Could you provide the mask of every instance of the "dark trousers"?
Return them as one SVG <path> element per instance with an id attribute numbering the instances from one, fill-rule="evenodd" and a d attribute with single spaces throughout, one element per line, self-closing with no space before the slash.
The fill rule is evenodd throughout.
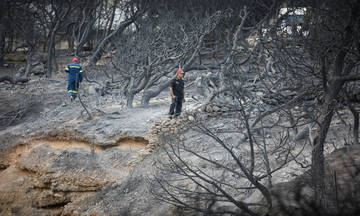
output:
<path id="1" fill-rule="evenodd" d="M 175 112 L 175 116 L 176 116 L 180 115 L 182 107 L 183 98 L 178 96 L 177 95 L 175 99 L 172 98 L 172 102 L 170 106 L 169 115 L 174 115 L 174 110 Z"/>
<path id="2" fill-rule="evenodd" d="M 74 98 L 76 98 L 78 92 L 79 86 L 79 82 L 76 82 L 76 80 L 69 80 L 68 82 L 68 86 L 67 88 L 69 95 L 73 97 Z"/>

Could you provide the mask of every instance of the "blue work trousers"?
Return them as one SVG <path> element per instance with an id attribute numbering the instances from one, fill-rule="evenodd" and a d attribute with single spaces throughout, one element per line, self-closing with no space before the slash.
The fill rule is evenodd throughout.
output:
<path id="1" fill-rule="evenodd" d="M 77 98 L 76 97 L 78 93 L 79 86 L 79 82 L 76 82 L 76 80 L 69 80 L 68 83 L 68 88 L 67 88 L 69 95 L 73 97 L 73 98 Z"/>

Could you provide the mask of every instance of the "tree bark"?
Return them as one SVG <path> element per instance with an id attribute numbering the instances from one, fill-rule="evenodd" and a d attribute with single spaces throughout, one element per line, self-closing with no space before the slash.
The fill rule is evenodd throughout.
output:
<path id="1" fill-rule="evenodd" d="M 53 54 L 52 56 L 53 49 L 52 49 L 54 42 L 55 38 L 55 34 L 53 33 L 51 33 L 50 39 L 48 47 L 48 51 L 47 52 L 48 54 L 47 59 L 48 57 L 47 62 L 47 71 L 46 76 L 47 78 L 51 78 L 52 74 L 52 66 Z"/>
<path id="2" fill-rule="evenodd" d="M 151 98 L 155 97 L 161 93 L 162 91 L 170 86 L 170 82 L 168 81 L 158 87 L 156 90 L 147 91 L 143 93 L 141 104 L 142 107 L 147 107 L 149 106 L 149 102 Z"/>
<path id="3" fill-rule="evenodd" d="M 116 37 L 120 35 L 126 28 L 134 22 L 135 22 L 137 18 L 141 16 L 145 11 L 143 10 L 143 11 L 139 12 L 141 11 L 136 12 L 136 14 L 129 19 L 125 21 L 122 22 L 114 32 L 110 34 L 102 40 L 99 44 L 96 49 L 91 56 L 89 64 L 89 67 L 96 65 L 97 62 L 105 52 L 105 49 L 108 44 Z"/>
<path id="4" fill-rule="evenodd" d="M 354 129 L 353 131 L 354 139 L 354 144 L 357 145 L 359 144 L 359 136 L 358 138 L 359 134 L 358 136 L 359 130 L 359 113 L 357 112 L 353 112 L 354 118 L 354 127 L 353 125 Z"/>
<path id="5" fill-rule="evenodd" d="M 141 106 L 145 108 L 149 107 L 149 102 L 151 98 L 151 93 L 144 92 L 143 97 L 142 95 Z"/>
<path id="6" fill-rule="evenodd" d="M 2 24 L 0 23 L 0 67 L 3 67 L 4 65 L 4 58 L 5 54 L 4 50 L 5 46 L 5 36 L 4 31 L 5 29 L 4 24 Z M 0 16 L 0 21 L 1 23 L 1 14 Z"/>
<path id="7" fill-rule="evenodd" d="M 349 108 L 353 115 L 354 120 L 353 127 L 354 144 L 357 145 L 359 144 L 359 114 L 353 106 L 349 105 Z"/>
<path id="8" fill-rule="evenodd" d="M 135 95 L 131 93 L 128 93 L 127 96 L 127 107 L 129 108 L 133 108 L 133 104 L 132 106 L 134 98 Z"/>
<path id="9" fill-rule="evenodd" d="M 335 107 L 337 103 L 336 99 L 343 86 L 345 81 L 340 78 L 350 72 L 352 68 L 351 64 L 345 61 L 346 57 L 348 53 L 346 49 L 350 46 L 354 39 L 353 31 L 356 27 L 356 20 L 358 20 L 359 14 L 360 3 L 358 2 L 352 7 L 350 17 L 347 25 L 344 30 L 344 37 L 342 37 L 342 42 L 341 47 L 344 47 L 337 54 L 334 62 L 333 73 L 328 73 L 325 69 L 325 61 L 322 61 L 322 75 L 324 91 L 324 103 L 321 110 L 321 114 L 318 121 L 319 123 L 319 128 L 316 132 L 315 138 L 313 142 L 312 161 L 312 179 L 315 192 L 315 202 L 322 210 L 326 210 L 326 202 L 324 192 L 324 172 L 325 174 L 324 165 L 324 145 L 327 133 L 330 126 Z"/>
<path id="10" fill-rule="evenodd" d="M 3 82 L 7 81 L 11 83 L 11 84 L 22 83 L 28 82 L 30 79 L 26 77 L 22 77 L 16 78 L 9 76 L 2 76 L 4 77 L 0 77 L 0 82 Z"/>
<path id="11" fill-rule="evenodd" d="M 75 46 L 74 39 L 73 37 L 68 37 L 68 40 L 69 52 L 72 53 L 74 52 L 74 46 L 75 48 L 74 44 Z"/>
<path id="12" fill-rule="evenodd" d="M 105 34 L 106 35 L 108 35 L 112 27 L 114 20 L 116 12 L 116 7 L 118 6 L 119 0 L 115 0 L 113 3 L 112 9 L 111 16 L 110 20 L 108 20 L 107 27 Z"/>
<path id="13" fill-rule="evenodd" d="M 26 63 L 25 72 L 24 76 L 27 77 L 30 75 L 31 66 L 32 62 L 31 60 L 33 55 L 33 48 L 31 47 L 29 47 L 29 50 L 26 56 Z"/>
<path id="14" fill-rule="evenodd" d="M 312 158 L 312 179 L 313 185 L 315 192 L 315 201 L 318 207 L 325 207 L 325 199 L 324 192 L 325 194 L 324 179 L 325 172 L 324 165 L 324 145 L 325 141 L 332 118 L 334 111 L 335 101 L 329 101 L 324 104 L 322 109 L 322 113 L 324 113 L 320 116 L 319 123 L 319 128 L 316 132 L 316 135 L 313 141 Z"/>
<path id="15" fill-rule="evenodd" d="M 56 33 L 58 30 L 60 26 L 60 20 L 58 20 L 55 25 L 55 26 L 52 30 L 49 37 L 48 50 L 47 70 L 46 76 L 47 78 L 51 78 L 52 74 L 52 70 L 53 60 L 56 64 L 55 55 L 55 39 Z"/>

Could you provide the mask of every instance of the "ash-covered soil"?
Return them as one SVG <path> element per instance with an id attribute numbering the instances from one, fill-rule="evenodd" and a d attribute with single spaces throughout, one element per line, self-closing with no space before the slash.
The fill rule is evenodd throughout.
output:
<path id="1" fill-rule="evenodd" d="M 137 136 L 146 136 L 150 125 L 155 121 L 159 121 L 165 119 L 168 110 L 170 99 L 167 92 L 161 94 L 151 102 L 149 108 L 143 108 L 139 107 L 139 101 L 134 101 L 135 108 L 131 109 L 126 108 L 124 102 L 124 98 L 111 95 L 100 96 L 96 94 L 89 94 L 88 90 L 93 85 L 84 81 L 80 88 L 80 98 L 87 108 L 93 118 L 91 120 L 78 99 L 72 103 L 66 92 L 67 82 L 67 78 L 65 73 L 57 73 L 49 80 L 41 77 L 33 76 L 30 82 L 23 84 L 14 85 L 6 83 L 0 83 L 0 87 L 1 91 L 0 96 L 2 103 L 0 109 L 1 121 L 1 134 L 9 133 L 18 134 L 24 137 L 29 137 L 33 133 L 41 131 L 45 132 L 57 130 L 64 130 L 68 131 L 77 130 L 82 133 L 90 135 L 105 140 L 112 136 L 117 136 L 122 133 L 128 133 Z"/>
<path id="2" fill-rule="evenodd" d="M 202 104 L 192 98 L 197 96 L 193 85 L 185 90 L 187 102 L 183 105 L 184 115 L 179 119 L 168 120 L 167 115 L 170 103 L 170 97 L 167 89 L 157 97 L 151 100 L 148 108 L 140 107 L 140 96 L 135 97 L 134 108 L 126 108 L 125 99 L 117 89 L 103 96 L 94 91 L 96 84 L 85 82 L 80 85 L 80 99 L 91 114 L 91 119 L 78 99 L 71 103 L 66 91 L 67 82 L 66 73 L 58 72 L 49 80 L 35 75 L 28 83 L 14 85 L 0 82 L 0 215 L 175 215 L 181 211 L 154 198 L 149 189 L 149 177 L 155 174 L 160 163 L 168 160 L 158 139 L 158 134 L 165 133 L 183 136 L 185 145 L 197 152 L 208 155 L 220 161 L 224 159 L 225 152 L 211 138 L 191 129 L 193 117 L 186 114 L 196 115 L 210 128 L 218 128 L 222 139 L 230 143 L 235 143 L 244 138 L 242 133 L 232 131 L 237 128 L 239 120 L 230 116 L 220 116 L 221 107 L 215 107 L 206 112 L 198 107 Z M 300 153 L 297 160 L 289 163 L 272 176 L 272 183 L 281 185 L 273 188 L 281 188 L 286 197 L 289 187 L 286 181 L 302 179 L 303 172 L 308 171 L 311 160 L 311 145 L 305 139 L 291 143 L 293 154 Z M 339 149 L 351 141 L 351 114 L 344 111 L 335 115 L 325 148 L 325 155 L 330 154 L 335 148 Z M 192 154 L 184 154 L 184 160 L 203 168 L 204 172 L 218 174 L 224 172 L 218 167 L 211 167 Z M 246 201 L 259 202 L 263 198 L 260 193 L 248 193 Z M 278 144 L 273 141 L 276 136 L 270 133 L 266 136 L 269 150 Z M 249 154 L 249 148 L 243 144 L 236 147 L 236 151 L 245 156 Z M 337 154 L 332 157 L 331 161 L 336 161 L 343 156 L 338 149 Z M 342 170 L 341 163 L 331 162 L 334 169 Z M 236 179 L 228 178 L 230 184 L 242 184 Z M 8 69 L 0 70 L 0 74 L 14 74 Z M 289 199 L 289 205 L 293 205 L 295 201 Z M 278 155 L 272 156 L 275 162 Z M 256 164 L 263 163 L 260 158 Z M 274 162 L 272 166 L 279 165 Z M 311 195 L 311 190 L 306 195 Z"/>
<path id="3" fill-rule="evenodd" d="M 89 202 L 95 199 L 97 204 L 102 202 L 95 196 L 110 187 L 124 187 L 123 182 L 133 182 L 131 173 L 135 172 L 133 168 L 139 166 L 146 170 L 150 169 L 151 164 L 139 165 L 144 158 L 155 148 L 149 146 L 150 136 L 150 128 L 155 124 L 168 119 L 167 114 L 170 103 L 169 93 L 165 91 L 156 98 L 150 101 L 150 105 L 147 109 L 140 107 L 140 97 L 135 97 L 134 108 L 126 108 L 123 98 L 118 91 L 102 96 L 93 91 L 95 85 L 86 81 L 81 84 L 80 91 L 80 99 L 91 115 L 91 120 L 78 98 L 72 103 L 66 91 L 67 83 L 66 72 L 57 72 L 50 80 L 39 76 L 32 76 L 28 83 L 18 84 L 0 83 L 0 97 L 1 101 L 0 114 L 0 215 L 83 215 Z M 160 206 L 168 206 L 162 204 L 155 205 L 152 197 L 147 193 L 137 198 L 142 201 L 141 207 L 134 212 L 144 212 L 151 204 L 157 212 Z M 112 212 L 123 212 L 117 206 L 119 200 L 115 200 L 112 207 L 107 208 Z M 16 68 L 10 69 L 0 71 L 1 75 L 16 74 Z M 106 215 L 104 206 L 100 205 L 99 209 L 94 208 L 94 212 L 104 212 L 100 215 Z M 184 105 L 184 112 L 192 103 L 190 97 Z M 129 200 L 121 204 L 126 206 L 134 201 Z M 145 190 L 147 185 L 141 185 L 140 190 Z M 134 194 L 127 198 L 136 199 Z M 126 190 L 132 190 L 125 186 Z"/>

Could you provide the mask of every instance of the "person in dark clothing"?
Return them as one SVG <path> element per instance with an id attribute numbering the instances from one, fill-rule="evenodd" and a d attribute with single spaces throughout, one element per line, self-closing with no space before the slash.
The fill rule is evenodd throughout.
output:
<path id="1" fill-rule="evenodd" d="M 67 89 L 71 99 L 72 102 L 76 97 L 78 93 L 79 85 L 80 82 L 81 84 L 83 77 L 83 70 L 81 66 L 78 62 L 78 60 L 77 58 L 73 58 L 73 63 L 68 65 L 65 69 L 65 73 L 66 71 L 68 74 L 68 85 Z"/>
<path id="2" fill-rule="evenodd" d="M 181 69 L 180 68 L 177 72 L 177 77 L 171 80 L 170 81 L 170 91 L 172 99 L 172 102 L 170 106 L 169 116 L 171 119 L 174 115 L 176 117 L 180 115 L 181 114 L 182 104 L 184 101 L 185 103 L 184 90 L 184 82 L 182 78 L 184 75 L 184 71 Z"/>

